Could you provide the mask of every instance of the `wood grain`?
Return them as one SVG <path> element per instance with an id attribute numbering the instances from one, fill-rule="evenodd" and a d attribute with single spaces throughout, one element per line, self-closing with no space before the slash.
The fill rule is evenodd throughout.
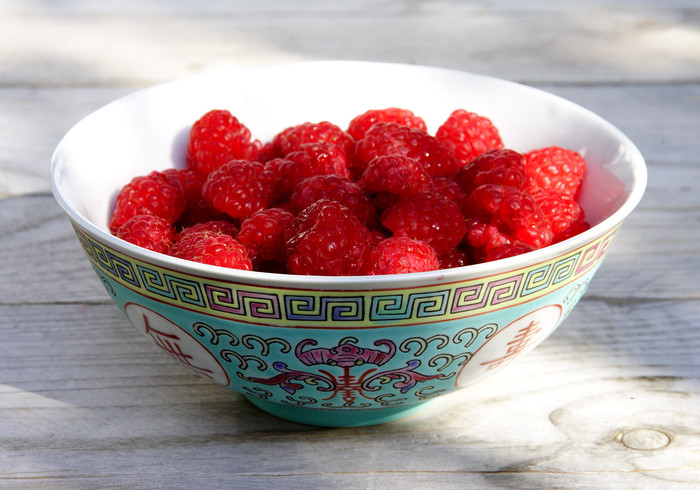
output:
<path id="1" fill-rule="evenodd" d="M 0 486 L 15 488 L 512 488 L 698 488 L 700 481 L 700 159 L 700 7 L 695 0 L 617 0 L 535 2 L 307 1 L 77 1 L 6 0 L 0 3 L 0 291 Z M 640 148 L 649 165 L 649 185 L 642 202 L 625 223 L 583 300 L 560 328 L 545 343 L 487 382 L 445 397 L 411 417 L 385 425 L 354 429 L 323 429 L 299 425 L 264 414 L 236 394 L 202 380 L 167 358 L 127 323 L 91 269 L 66 218 L 49 192 L 48 165 L 57 142 L 79 119 L 112 100 L 154 83 L 214 69 L 301 60 L 334 58 L 416 63 L 472 71 L 519 81 L 558 94 L 596 112 L 624 131 Z"/>

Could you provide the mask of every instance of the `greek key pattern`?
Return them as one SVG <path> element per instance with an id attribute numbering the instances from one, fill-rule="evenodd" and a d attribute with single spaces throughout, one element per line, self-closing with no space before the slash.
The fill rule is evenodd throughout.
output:
<path id="1" fill-rule="evenodd" d="M 302 326 L 314 328 L 344 328 L 350 323 L 355 327 L 372 327 L 398 326 L 443 321 L 467 317 L 529 301 L 561 287 L 593 271 L 604 257 L 617 228 L 590 243 L 555 259 L 505 274 L 490 276 L 464 282 L 418 288 L 381 291 L 341 291 L 287 290 L 271 287 L 243 285 L 197 277 L 158 267 L 125 255 L 102 244 L 74 224 L 76 234 L 86 254 L 98 272 L 127 288 L 152 299 L 218 317 L 249 323 L 277 326 Z"/>

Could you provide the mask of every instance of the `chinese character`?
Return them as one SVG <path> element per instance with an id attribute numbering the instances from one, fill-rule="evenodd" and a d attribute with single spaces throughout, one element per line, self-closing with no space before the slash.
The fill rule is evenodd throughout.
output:
<path id="1" fill-rule="evenodd" d="M 145 329 L 145 333 L 149 335 L 153 340 L 155 344 L 171 356 L 175 360 L 198 373 L 210 379 L 214 379 L 212 370 L 194 365 L 191 361 L 193 357 L 183 351 L 179 343 L 180 338 L 176 335 L 160 331 L 150 326 L 148 317 L 144 313 L 143 318 Z"/>
<path id="2" fill-rule="evenodd" d="M 505 355 L 499 358 L 489 361 L 480 364 L 487 366 L 487 370 L 490 370 L 499 366 L 507 360 L 517 355 L 525 349 L 534 339 L 537 334 L 541 331 L 541 327 L 538 326 L 540 322 L 531 321 L 529 325 L 519 330 L 516 336 L 511 341 L 506 344 L 508 348 Z"/>

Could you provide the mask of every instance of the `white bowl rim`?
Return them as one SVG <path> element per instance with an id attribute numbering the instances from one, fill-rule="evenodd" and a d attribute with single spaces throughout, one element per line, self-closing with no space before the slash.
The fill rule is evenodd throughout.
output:
<path id="1" fill-rule="evenodd" d="M 106 245 L 127 255 L 169 269 L 195 276 L 203 276 L 228 282 L 290 288 L 326 290 L 346 290 L 403 288 L 409 283 L 413 285 L 460 282 L 515 270 L 560 256 L 583 246 L 604 235 L 622 223 L 640 202 L 647 186 L 647 171 L 643 156 L 634 143 L 614 125 L 591 111 L 569 100 L 533 87 L 504 79 L 464 71 L 438 67 L 369 61 L 321 60 L 270 64 L 220 70 L 193 75 L 154 85 L 123 96 L 94 111 L 73 126 L 60 141 L 53 153 L 49 170 L 51 190 L 54 197 L 72 221 Z M 596 122 L 625 146 L 633 163 L 632 173 L 634 177 L 629 195 L 616 211 L 586 231 L 561 242 L 527 253 L 495 261 L 447 269 L 405 274 L 366 276 L 336 276 L 298 275 L 231 269 L 194 262 L 154 252 L 137 246 L 115 237 L 83 216 L 70 202 L 59 181 L 59 156 L 67 139 L 95 114 L 129 97 L 168 85 L 203 78 L 214 77 L 233 72 L 238 74 L 261 69 L 283 69 L 289 66 L 297 68 L 307 65 L 328 65 L 328 69 L 336 64 L 411 68 L 465 75 L 478 79 L 519 86 L 523 89 L 537 92 L 569 105 Z"/>

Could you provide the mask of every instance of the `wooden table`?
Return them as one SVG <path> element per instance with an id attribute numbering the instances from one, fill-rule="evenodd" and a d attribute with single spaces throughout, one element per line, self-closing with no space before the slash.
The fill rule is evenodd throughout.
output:
<path id="1" fill-rule="evenodd" d="M 318 1 L 135 1 L 106 2 L 7 0 L 0 2 L 0 399 L 0 486 L 35 488 L 223 488 L 697 488 L 700 484 L 700 53 L 700 5 L 695 0 L 560 2 L 503 0 L 495 2 Z M 576 310 L 550 340 L 487 383 L 446 397 L 419 414 L 387 425 L 354 429 L 322 429 L 293 424 L 261 413 L 238 395 L 204 381 L 174 364 L 125 321 L 91 270 L 63 214 L 49 192 L 48 168 L 51 152 L 64 133 L 81 118 L 114 98 L 162 81 L 221 68 L 310 59 L 364 59 L 441 66 L 508 78 L 559 94 L 593 110 L 617 125 L 638 144 L 649 164 L 649 186 L 643 201 L 624 225 L 604 265 Z"/>

